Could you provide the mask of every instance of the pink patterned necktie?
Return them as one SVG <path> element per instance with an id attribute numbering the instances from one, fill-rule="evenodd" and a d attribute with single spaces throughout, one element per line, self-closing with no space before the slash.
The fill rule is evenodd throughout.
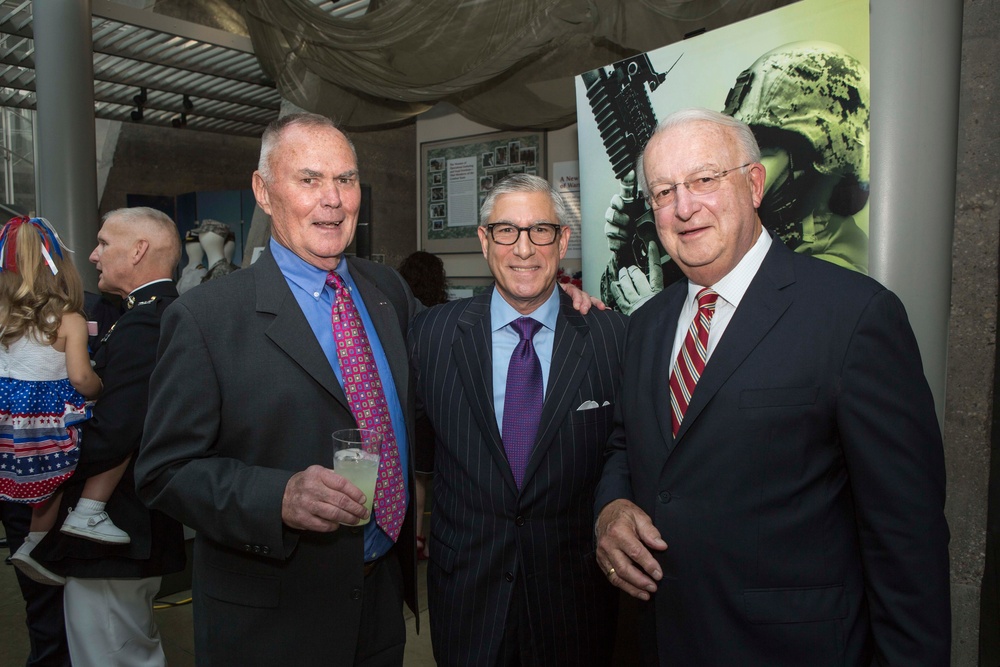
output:
<path id="1" fill-rule="evenodd" d="M 672 434 L 676 436 L 696 385 L 706 365 L 709 329 L 719 295 L 709 288 L 704 288 L 697 293 L 698 310 L 689 328 L 677 357 L 673 365 L 669 380 L 672 420 Z"/>
<path id="2" fill-rule="evenodd" d="M 332 328 L 342 375 L 343 386 L 350 408 L 359 428 L 375 430 L 383 435 L 379 467 L 373 508 L 377 524 L 393 541 L 397 540 L 406 512 L 405 492 L 398 450 L 387 404 L 370 344 L 360 316 L 348 290 L 336 271 L 330 271 L 325 282 L 335 290 L 335 298 L 331 316 Z"/>

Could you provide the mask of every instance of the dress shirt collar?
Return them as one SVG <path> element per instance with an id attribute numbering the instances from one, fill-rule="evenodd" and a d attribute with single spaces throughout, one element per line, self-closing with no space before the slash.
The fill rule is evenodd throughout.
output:
<path id="1" fill-rule="evenodd" d="M 513 321 L 523 316 L 506 301 L 494 286 L 490 304 L 491 326 L 493 333 L 508 325 Z M 545 302 L 534 311 L 527 315 L 538 321 L 545 327 L 551 331 L 555 330 L 559 307 L 559 286 L 554 286 L 551 294 Z"/>
<path id="2" fill-rule="evenodd" d="M 157 283 L 166 282 L 172 282 L 172 279 L 168 278 L 163 278 L 146 283 L 138 287 L 131 292 L 130 291 L 130 296 L 136 295 L 140 291 L 148 287 Z"/>
<path id="3" fill-rule="evenodd" d="M 751 248 L 731 271 L 713 285 L 712 289 L 718 293 L 722 299 L 736 308 L 745 294 L 770 248 L 772 241 L 769 232 L 765 229 Z M 689 281 L 688 294 L 688 300 L 695 300 L 698 292 L 705 287 Z"/>
<path id="4" fill-rule="evenodd" d="M 287 280 L 314 298 L 318 299 L 326 286 L 326 278 L 329 273 L 310 264 L 272 238 L 270 242 L 270 250 L 281 272 Z M 347 269 L 347 262 L 345 256 L 341 256 L 341 261 L 339 261 L 335 270 L 345 281 L 348 274 Z"/>

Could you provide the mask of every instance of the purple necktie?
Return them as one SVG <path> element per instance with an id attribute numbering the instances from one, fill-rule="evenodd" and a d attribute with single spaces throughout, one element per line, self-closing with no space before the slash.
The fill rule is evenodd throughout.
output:
<path id="1" fill-rule="evenodd" d="M 543 325 L 530 317 L 521 317 L 510 324 L 521 338 L 511 357 L 507 375 L 502 432 L 502 440 L 517 487 L 521 488 L 528 460 L 532 451 L 540 422 L 543 399 L 543 387 L 541 367 L 531 339 Z"/>
<path id="2" fill-rule="evenodd" d="M 398 450 L 386 400 L 368 337 L 359 314 L 349 292 L 336 271 L 330 271 L 325 282 L 335 290 L 335 299 L 331 316 L 332 328 L 342 375 L 343 386 L 350 408 L 359 428 L 375 430 L 382 434 L 378 475 L 373 506 L 377 525 L 395 542 L 398 537 L 406 512 L 405 492 Z"/>

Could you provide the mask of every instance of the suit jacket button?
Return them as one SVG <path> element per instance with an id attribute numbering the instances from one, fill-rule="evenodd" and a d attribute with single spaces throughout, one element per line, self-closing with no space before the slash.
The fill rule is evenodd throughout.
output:
<path id="1" fill-rule="evenodd" d="M 362 591 L 358 588 L 353 588 L 350 594 L 350 599 L 356 601 L 361 600 L 362 596 Z"/>
<path id="2" fill-rule="evenodd" d="M 269 554 L 270 550 L 269 546 L 265 545 L 261 547 L 261 553 L 264 554 Z"/>
<path id="3" fill-rule="evenodd" d="M 248 544 L 244 544 L 246 545 L 243 545 L 243 549 L 248 552 L 251 552 L 252 550 L 252 546 Z"/>
<path id="4" fill-rule="evenodd" d="M 523 516 L 517 516 L 515 520 L 515 525 L 519 527 L 524 526 L 525 522 L 525 520 Z"/>
<path id="5" fill-rule="evenodd" d="M 669 491 L 661 491 L 658 496 L 661 503 L 669 503 L 672 499 L 671 495 Z"/>
<path id="6" fill-rule="evenodd" d="M 508 582 L 512 582 L 514 579 L 514 575 L 510 572 L 506 572 L 504 576 L 505 576 L 505 580 Z"/>

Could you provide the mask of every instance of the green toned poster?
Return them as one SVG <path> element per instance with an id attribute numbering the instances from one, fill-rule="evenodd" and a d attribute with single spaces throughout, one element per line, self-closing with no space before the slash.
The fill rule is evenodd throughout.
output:
<path id="1" fill-rule="evenodd" d="M 633 173 L 634 162 L 656 122 L 678 109 L 696 106 L 726 112 L 750 124 L 760 144 L 768 177 L 760 213 L 763 224 L 793 249 L 866 273 L 868 268 L 869 120 L 869 10 L 867 0 L 806 0 L 582 75 L 576 79 L 580 162 L 584 287 L 624 313 L 632 312 L 657 291 L 681 276 L 656 239 L 653 220 Z"/>

